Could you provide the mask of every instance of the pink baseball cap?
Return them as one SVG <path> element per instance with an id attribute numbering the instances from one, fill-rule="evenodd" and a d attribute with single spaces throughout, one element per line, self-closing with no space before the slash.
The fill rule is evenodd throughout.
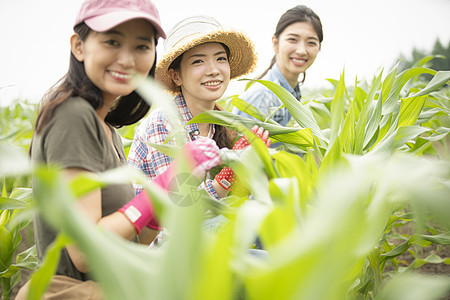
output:
<path id="1" fill-rule="evenodd" d="M 124 22 L 134 19 L 141 18 L 149 21 L 155 28 L 157 32 L 157 37 L 167 38 L 161 26 L 161 23 L 158 11 L 155 5 L 149 0 L 87 0 L 83 2 L 75 22 L 74 27 L 84 21 L 88 27 L 97 32 L 104 32 Z"/>

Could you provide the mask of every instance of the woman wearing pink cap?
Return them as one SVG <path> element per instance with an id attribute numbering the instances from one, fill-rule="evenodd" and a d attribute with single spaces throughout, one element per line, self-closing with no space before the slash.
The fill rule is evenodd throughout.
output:
<path id="1" fill-rule="evenodd" d="M 69 179 L 81 174 L 95 174 L 126 165 L 126 159 L 120 137 L 115 128 L 135 123 L 148 112 L 149 106 L 135 91 L 139 77 L 154 76 L 155 68 L 157 39 L 166 35 L 161 27 L 157 9 L 150 0 L 87 0 L 82 5 L 74 26 L 74 33 L 71 38 L 71 53 L 69 69 L 58 85 L 49 90 L 43 101 L 43 105 L 38 117 L 31 152 L 33 163 L 59 165 L 64 175 Z M 95 190 L 80 198 L 77 204 L 89 220 L 101 227 L 126 239 L 133 240 L 138 234 L 142 243 L 149 244 L 156 235 L 151 202 L 145 191 L 136 196 L 131 183 L 110 185 Z M 44 298 L 57 296 L 62 299 L 98 299 L 98 289 L 89 276 L 89 270 L 82 253 L 72 244 L 63 249 L 56 273 Z M 199 142 L 188 143 L 184 150 L 189 152 L 192 167 L 203 172 L 220 163 L 217 146 L 213 140 L 205 139 Z M 57 232 L 38 216 L 35 220 L 35 237 L 39 259 L 43 257 L 48 247 L 55 239 Z M 168 171 L 155 178 L 155 182 L 167 190 L 168 175 Z M 20 292 L 17 299 L 27 296 L 27 284 Z"/>

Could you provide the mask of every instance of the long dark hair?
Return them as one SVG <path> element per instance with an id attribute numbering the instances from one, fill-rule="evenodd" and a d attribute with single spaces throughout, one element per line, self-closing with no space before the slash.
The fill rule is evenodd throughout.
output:
<path id="1" fill-rule="evenodd" d="M 299 22 L 307 22 L 311 23 L 318 36 L 320 44 L 323 40 L 323 35 L 322 24 L 320 19 L 318 15 L 310 8 L 304 5 L 298 5 L 286 11 L 280 18 L 277 24 L 276 29 L 274 35 L 277 40 L 282 32 L 290 25 Z M 276 56 L 275 54 L 269 66 L 262 74 L 257 77 L 257 79 L 261 79 L 272 68 L 276 61 Z M 304 74 L 302 82 L 304 82 L 306 76 L 306 72 Z"/>
<path id="2" fill-rule="evenodd" d="M 237 134 L 236 132 L 226 127 L 219 125 L 215 125 L 215 132 L 213 138 L 219 148 L 227 147 L 231 149 L 235 141 Z M 169 66 L 168 70 L 172 69 L 179 72 L 180 71 L 183 54 L 179 55 Z M 228 59 L 230 55 L 230 51 L 228 47 L 224 44 L 220 43 L 225 49 Z M 216 104 L 214 106 L 214 110 L 220 110 L 218 111 L 224 110 Z"/>
<path id="3" fill-rule="evenodd" d="M 104 101 L 101 90 L 93 84 L 86 74 L 83 62 L 79 62 L 71 52 L 68 72 L 51 88 L 47 92 L 43 98 L 42 107 L 37 119 L 35 132 L 39 133 L 51 118 L 55 109 L 62 103 L 69 98 L 78 96 L 84 99 L 96 110 L 103 105 Z M 135 123 L 145 116 L 150 107 L 134 90 L 131 94 L 119 98 L 114 104 L 104 120 L 109 124 L 117 128 Z M 74 32 L 78 34 L 81 40 L 85 41 L 89 34 L 92 30 L 83 22 L 74 27 Z M 148 75 L 154 77 L 156 65 L 156 53 L 155 60 L 151 69 Z M 156 46 L 157 40 L 154 41 Z"/>

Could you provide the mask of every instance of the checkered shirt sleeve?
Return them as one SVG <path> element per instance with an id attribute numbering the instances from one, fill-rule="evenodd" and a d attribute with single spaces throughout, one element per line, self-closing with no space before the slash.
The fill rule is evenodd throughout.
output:
<path id="1" fill-rule="evenodd" d="M 130 149 L 128 157 L 128 165 L 140 170 L 146 174 L 150 180 L 152 180 L 165 171 L 173 160 L 172 158 L 164 154 L 148 144 L 148 143 L 163 144 L 171 131 L 171 127 L 165 114 L 160 111 L 155 111 L 150 113 L 148 117 L 141 123 L 137 130 Z M 212 186 L 212 179 L 208 179 L 202 184 L 201 188 L 205 189 L 210 195 L 219 200 L 219 196 Z M 142 185 L 136 184 L 134 186 L 137 195 L 143 189 Z M 168 144 L 173 144 L 173 142 L 169 140 Z"/>
<path id="2" fill-rule="evenodd" d="M 164 114 L 160 112 L 156 112 L 152 115 L 151 115 L 138 127 L 129 152 L 128 161 L 129 166 L 139 169 L 147 175 L 150 180 L 152 180 L 165 171 L 173 160 L 172 158 L 164 154 L 147 143 L 162 144 L 168 136 L 170 128 Z M 143 188 L 139 185 L 135 185 L 136 193 L 139 193 Z"/>

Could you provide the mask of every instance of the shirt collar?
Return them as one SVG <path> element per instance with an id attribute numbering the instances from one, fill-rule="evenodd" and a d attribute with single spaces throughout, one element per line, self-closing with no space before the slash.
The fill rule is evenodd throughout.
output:
<path id="1" fill-rule="evenodd" d="M 268 73 L 268 79 L 271 81 L 278 81 L 280 86 L 281 86 L 287 90 L 292 94 L 298 99 L 300 98 L 300 87 L 298 81 L 295 89 L 292 88 L 285 77 L 284 76 L 278 66 L 276 62 Z"/>
<path id="2" fill-rule="evenodd" d="M 198 123 L 194 123 L 187 125 L 185 124 L 190 121 L 193 117 L 187 106 L 186 102 L 181 92 L 175 97 L 175 103 L 183 124 L 185 128 L 186 132 L 186 133 L 190 138 L 192 140 L 198 139 L 200 131 L 199 130 Z M 214 135 L 215 131 L 215 127 L 213 124 L 213 128 L 212 135 Z"/>

